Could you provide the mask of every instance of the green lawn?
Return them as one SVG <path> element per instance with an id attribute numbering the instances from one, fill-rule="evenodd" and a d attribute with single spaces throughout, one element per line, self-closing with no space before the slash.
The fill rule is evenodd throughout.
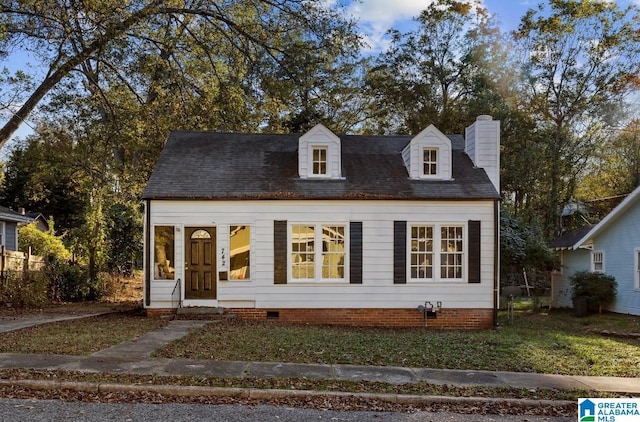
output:
<path id="1" fill-rule="evenodd" d="M 0 333 L 0 353 L 24 353 L 86 355 L 137 337 L 147 332 L 164 326 L 168 323 L 163 320 L 148 318 L 140 311 L 129 311 L 109 314 L 94 317 L 51 323 L 6 333 Z"/>
<path id="2" fill-rule="evenodd" d="M 478 331 L 440 331 L 429 329 L 384 329 L 289 325 L 270 321 L 254 322 L 235 320 L 216 321 L 156 352 L 156 356 L 224 360 L 281 361 L 304 363 L 370 364 L 375 365 L 511 371 L 581 375 L 640 377 L 640 341 L 630 338 L 605 337 L 599 333 L 603 330 L 622 333 L 640 333 L 640 317 L 611 314 L 594 315 L 578 319 L 568 311 L 534 312 L 524 306 L 517 311 L 511 324 L 502 311 L 499 329 Z M 147 318 L 137 311 L 38 326 L 0 335 L 0 352 L 85 355 L 135 337 L 167 324 L 164 320 Z"/>
<path id="3" fill-rule="evenodd" d="M 286 325 L 270 322 L 224 321 L 212 323 L 156 352 L 155 356 L 224 360 L 283 361 L 299 363 L 352 364 L 511 371 L 582 375 L 636 377 L 640 376 L 640 342 L 634 339 L 605 337 L 599 333 L 603 330 L 630 333 L 640 333 L 640 318 L 613 314 L 594 315 L 584 318 L 576 318 L 569 311 L 535 312 L 520 309 L 511 324 L 501 313 L 501 324 L 499 329 L 480 331 L 435 331 L 428 329 L 380 329 Z"/>

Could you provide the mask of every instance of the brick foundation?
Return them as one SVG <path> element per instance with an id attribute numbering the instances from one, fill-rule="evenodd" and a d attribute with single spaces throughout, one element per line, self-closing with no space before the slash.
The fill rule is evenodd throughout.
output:
<path id="1" fill-rule="evenodd" d="M 170 315 L 174 315 L 176 313 L 176 309 L 170 308 L 147 308 L 145 309 L 146 315 L 147 317 L 154 318 L 160 318 L 164 316 Z"/>
<path id="2" fill-rule="evenodd" d="M 326 324 L 331 325 L 393 327 L 422 327 L 426 326 L 437 329 L 453 329 L 466 330 L 491 328 L 493 324 L 493 309 L 444 309 L 438 313 L 436 317 L 425 320 L 423 314 L 415 309 L 248 309 L 243 309 L 228 309 L 227 312 L 235 314 L 241 319 L 262 320 L 271 319 L 288 323 Z"/>
<path id="3" fill-rule="evenodd" d="M 444 309 L 437 313 L 436 317 L 425 320 L 423 314 L 415 309 L 266 309 L 244 308 L 231 308 L 225 310 L 225 314 L 235 314 L 239 319 L 252 320 L 271 320 L 289 323 L 338 325 L 349 326 L 386 327 L 427 327 L 437 329 L 448 329 L 465 330 L 485 329 L 493 327 L 493 309 Z M 160 308 L 149 308 L 145 310 L 148 317 L 159 317 L 176 313 L 176 309 Z"/>

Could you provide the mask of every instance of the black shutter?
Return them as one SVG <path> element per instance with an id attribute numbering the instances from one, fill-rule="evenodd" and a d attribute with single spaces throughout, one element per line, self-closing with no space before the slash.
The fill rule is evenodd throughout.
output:
<path id="1" fill-rule="evenodd" d="M 469 253 L 468 266 L 468 283 L 481 283 L 480 271 L 481 269 L 480 262 L 480 245 L 481 241 L 480 228 L 480 221 L 469 220 L 468 223 L 468 249 Z"/>
<path id="2" fill-rule="evenodd" d="M 274 284 L 287 284 L 287 221 L 277 220 L 274 223 Z"/>
<path id="3" fill-rule="evenodd" d="M 406 260 L 406 229 L 407 225 L 406 221 L 394 221 L 394 250 L 393 254 L 394 268 L 394 284 L 406 284 L 406 275 L 407 271 Z"/>
<path id="4" fill-rule="evenodd" d="M 362 284 L 363 273 L 362 250 L 362 222 L 350 222 L 349 243 L 350 241 L 349 254 L 350 278 L 350 284 Z"/>

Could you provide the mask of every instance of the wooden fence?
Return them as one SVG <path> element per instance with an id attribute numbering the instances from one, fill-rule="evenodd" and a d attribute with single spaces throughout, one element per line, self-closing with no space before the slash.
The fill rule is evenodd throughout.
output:
<path id="1" fill-rule="evenodd" d="M 7 250 L 4 246 L 0 246 L 0 274 L 4 276 L 6 272 L 14 271 L 19 272 L 26 270 L 31 271 L 38 271 L 45 265 L 45 258 L 43 257 L 30 254 L 18 251 Z"/>

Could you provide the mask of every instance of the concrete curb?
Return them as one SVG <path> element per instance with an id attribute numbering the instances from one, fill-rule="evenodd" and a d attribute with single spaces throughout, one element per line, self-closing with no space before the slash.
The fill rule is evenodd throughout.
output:
<path id="1" fill-rule="evenodd" d="M 577 406 L 577 402 L 562 400 L 543 400 L 500 398 L 468 397 L 433 396 L 391 394 L 359 393 L 324 391 L 236 388 L 191 386 L 120 384 L 64 381 L 30 380 L 8 380 L 0 379 L 0 387 L 9 386 L 15 386 L 35 390 L 68 390 L 93 393 L 113 393 L 117 392 L 128 393 L 141 392 L 162 394 L 173 397 L 234 397 L 247 399 L 264 400 L 295 398 L 301 399 L 317 397 L 344 398 L 352 398 L 364 400 L 374 400 L 391 404 L 414 405 L 450 404 L 474 406 L 485 404 L 501 404 L 513 407 L 520 407 L 527 408 Z"/>

